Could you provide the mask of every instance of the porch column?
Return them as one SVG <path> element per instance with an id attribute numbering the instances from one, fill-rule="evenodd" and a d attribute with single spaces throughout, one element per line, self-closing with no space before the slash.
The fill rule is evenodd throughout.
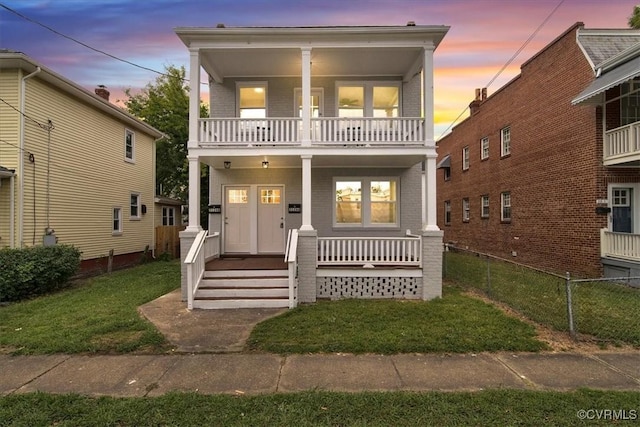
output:
<path id="1" fill-rule="evenodd" d="M 424 181 L 422 199 L 423 208 L 422 211 L 422 231 L 435 231 L 440 230 L 437 224 L 437 206 L 436 173 L 436 158 L 437 154 L 435 153 L 426 156 L 425 160 Z"/>
<path id="2" fill-rule="evenodd" d="M 433 60 L 434 46 L 424 46 L 423 71 L 423 96 L 424 128 L 424 142 L 426 146 L 434 146 L 434 83 Z"/>
<path id="3" fill-rule="evenodd" d="M 311 220 L 311 211 L 312 207 L 311 196 L 312 189 L 311 170 L 311 163 L 312 155 L 301 155 L 302 163 L 302 224 L 300 228 L 301 231 L 305 231 L 314 230 Z"/>
<path id="4" fill-rule="evenodd" d="M 200 223 L 200 166 L 199 157 L 194 155 L 188 155 L 188 160 L 189 164 L 188 169 L 188 183 L 189 187 L 188 200 L 188 225 L 185 231 L 198 232 L 202 230 Z"/>
<path id="5" fill-rule="evenodd" d="M 190 86 L 189 99 L 189 127 L 188 144 L 187 146 L 189 149 L 198 147 L 198 132 L 200 109 L 200 65 L 199 50 L 195 49 L 190 49 L 189 88 Z"/>
<path id="6" fill-rule="evenodd" d="M 304 146 L 310 146 L 311 138 L 311 123 L 310 125 L 311 116 L 311 48 L 307 47 L 303 47 L 301 52 L 302 56 L 302 89 L 302 125 L 301 144 Z"/>

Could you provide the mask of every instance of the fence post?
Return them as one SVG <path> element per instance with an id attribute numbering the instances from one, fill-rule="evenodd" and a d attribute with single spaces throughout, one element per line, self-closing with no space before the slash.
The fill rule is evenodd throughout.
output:
<path id="1" fill-rule="evenodd" d="M 576 334 L 574 326 L 573 312 L 572 307 L 572 297 L 570 283 L 571 285 L 570 275 L 569 271 L 566 274 L 566 296 L 567 310 L 569 333 L 573 340 L 576 340 Z"/>
<path id="2" fill-rule="evenodd" d="M 487 261 L 487 293 L 491 298 L 491 281 L 490 262 L 490 257 L 488 256 L 486 257 Z"/>

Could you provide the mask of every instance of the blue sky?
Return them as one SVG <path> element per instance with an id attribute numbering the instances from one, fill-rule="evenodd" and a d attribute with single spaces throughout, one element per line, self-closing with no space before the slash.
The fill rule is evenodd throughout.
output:
<path id="1" fill-rule="evenodd" d="M 518 74 L 521 64 L 576 22 L 584 22 L 587 28 L 624 28 L 637 0 L 327 0 L 184 0 L 0 0 L 0 4 L 95 48 L 148 68 L 163 71 L 166 65 L 188 65 L 188 51 L 173 32 L 174 27 L 193 26 L 214 26 L 219 23 L 229 26 L 379 25 L 405 25 L 409 20 L 424 25 L 450 25 L 451 29 L 435 54 L 436 138 L 440 135 L 473 99 L 475 88 L 486 87 L 495 75 L 551 13 L 560 4 L 549 20 L 513 62 L 488 89 L 489 95 Z M 124 98 L 123 90 L 130 87 L 134 91 L 154 80 L 157 75 L 121 62 L 86 48 L 0 7 L 0 48 L 23 52 L 49 68 L 91 90 L 98 84 L 105 84 L 112 93 L 112 101 Z"/>

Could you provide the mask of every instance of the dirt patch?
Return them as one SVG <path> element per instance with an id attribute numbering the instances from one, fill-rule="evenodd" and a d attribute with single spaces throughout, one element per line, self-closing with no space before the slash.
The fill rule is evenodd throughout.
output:
<path id="1" fill-rule="evenodd" d="M 577 340 L 573 340 L 567 332 L 556 331 L 549 327 L 533 321 L 519 312 L 515 310 L 506 304 L 492 300 L 482 293 L 474 289 L 467 289 L 463 293 L 468 296 L 481 300 L 496 307 L 509 316 L 517 319 L 533 326 L 536 331 L 536 338 L 541 341 L 547 344 L 551 352 L 571 352 L 590 353 L 607 351 L 608 352 L 625 352 L 638 350 L 636 348 L 627 344 L 612 343 L 599 340 L 591 336 L 579 335 Z"/>

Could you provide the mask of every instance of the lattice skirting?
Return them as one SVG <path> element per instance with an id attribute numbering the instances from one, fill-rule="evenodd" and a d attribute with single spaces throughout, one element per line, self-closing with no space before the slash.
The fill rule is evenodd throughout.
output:
<path id="1" fill-rule="evenodd" d="M 422 277 L 318 277 L 316 281 L 317 287 L 317 298 L 339 299 L 346 298 L 359 298 L 363 299 L 370 298 L 418 299 L 422 296 Z"/>

